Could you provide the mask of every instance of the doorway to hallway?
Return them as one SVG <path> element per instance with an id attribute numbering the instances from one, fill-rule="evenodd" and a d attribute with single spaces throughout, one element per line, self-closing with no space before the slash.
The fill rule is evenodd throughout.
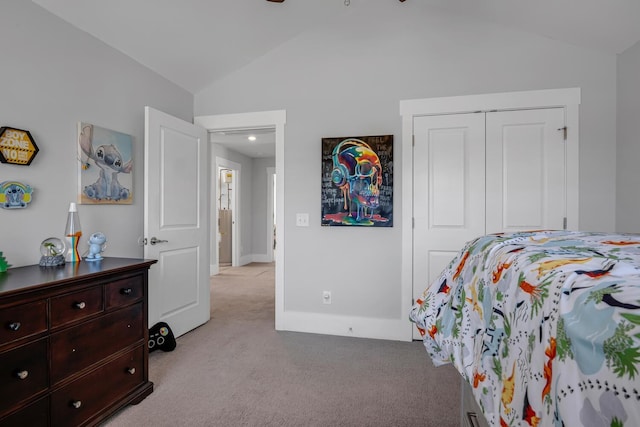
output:
<path id="1" fill-rule="evenodd" d="M 270 111 L 202 116 L 194 117 L 194 124 L 201 126 L 211 132 L 217 132 L 238 129 L 257 129 L 272 128 L 275 132 L 275 156 L 276 188 L 274 192 L 275 206 L 276 206 L 275 221 L 276 250 L 273 254 L 273 259 L 284 260 L 285 256 L 284 226 L 278 223 L 283 219 L 285 201 L 284 196 L 284 145 L 285 141 L 284 128 L 286 121 L 286 110 L 274 110 Z M 275 267 L 275 330 L 282 330 L 284 326 L 284 262 L 276 262 Z M 212 242 L 211 246 L 216 253 L 211 259 L 216 261 L 215 265 L 211 263 L 212 274 L 217 273 L 217 248 Z M 263 236 L 267 236 L 267 229 L 265 229 Z M 267 224 L 266 219 L 263 224 Z M 266 243 L 266 239 L 262 240 Z"/>

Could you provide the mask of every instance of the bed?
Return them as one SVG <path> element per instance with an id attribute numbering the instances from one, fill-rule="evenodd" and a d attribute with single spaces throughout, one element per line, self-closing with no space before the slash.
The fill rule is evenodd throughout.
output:
<path id="1" fill-rule="evenodd" d="M 430 284 L 412 308 L 409 316 L 422 334 L 427 352 L 435 366 L 452 363 L 471 389 L 475 400 L 490 426 L 640 426 L 640 253 L 640 235 L 566 231 L 532 231 L 481 236 L 467 243 L 435 281 Z"/>

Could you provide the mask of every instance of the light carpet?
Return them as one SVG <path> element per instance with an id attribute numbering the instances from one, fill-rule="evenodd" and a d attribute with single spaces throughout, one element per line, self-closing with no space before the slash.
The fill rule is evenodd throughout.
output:
<path id="1" fill-rule="evenodd" d="M 458 426 L 460 422 L 460 376 L 452 366 L 433 367 L 421 342 L 402 342 L 274 331 L 274 263 L 255 263 L 241 267 L 224 269 L 211 279 L 211 321 L 179 338 L 174 352 L 157 351 L 150 354 L 149 375 L 155 391 L 138 405 L 130 405 L 113 416 L 105 425 L 110 427 L 135 426 L 412 426 L 438 427 Z"/>

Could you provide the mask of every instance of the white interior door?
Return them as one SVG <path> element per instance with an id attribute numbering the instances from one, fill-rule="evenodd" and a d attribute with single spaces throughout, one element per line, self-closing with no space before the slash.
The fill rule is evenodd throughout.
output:
<path id="1" fill-rule="evenodd" d="M 145 176 L 144 233 L 146 241 L 144 252 L 145 258 L 157 259 L 158 263 L 151 268 L 149 274 L 149 326 L 161 321 L 167 322 L 177 337 L 208 321 L 210 316 L 209 253 L 208 143 L 206 131 L 200 127 L 145 106 Z"/>
<path id="2" fill-rule="evenodd" d="M 413 120 L 415 142 L 413 154 L 414 187 L 413 212 L 414 221 L 413 260 L 414 299 L 419 298 L 424 289 L 439 275 L 466 242 L 484 233 L 485 223 L 485 182 L 484 113 L 470 113 L 453 115 L 417 117 Z M 414 327 L 414 338 L 419 338 Z"/>
<path id="3" fill-rule="evenodd" d="M 486 114 L 486 149 L 487 169 L 486 177 L 487 199 L 486 233 L 507 232 L 541 229 L 563 229 L 566 215 L 565 154 L 564 131 L 565 116 L 563 108 L 549 108 L 528 110 L 491 112 Z"/>

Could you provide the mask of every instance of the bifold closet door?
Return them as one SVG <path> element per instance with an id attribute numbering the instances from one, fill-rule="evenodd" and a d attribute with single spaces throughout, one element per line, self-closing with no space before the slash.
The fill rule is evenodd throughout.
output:
<path id="1" fill-rule="evenodd" d="M 564 126 L 565 121 L 563 108 L 525 110 L 491 112 L 486 114 L 486 233 L 506 232 L 541 229 L 563 229 L 566 212 L 565 157 Z"/>
<path id="2" fill-rule="evenodd" d="M 442 271 L 466 242 L 484 233 L 485 225 L 485 158 L 484 113 L 470 113 L 452 115 L 416 117 L 414 121 L 413 180 L 413 215 L 414 219 L 413 262 L 414 298 L 419 298 L 422 292 Z"/>
<path id="3" fill-rule="evenodd" d="M 566 214 L 565 151 L 564 132 L 565 120 L 563 107 L 524 110 L 414 117 L 413 180 L 413 298 L 419 298 L 426 287 L 435 280 L 465 243 L 483 234 L 539 229 L 563 229 Z"/>

